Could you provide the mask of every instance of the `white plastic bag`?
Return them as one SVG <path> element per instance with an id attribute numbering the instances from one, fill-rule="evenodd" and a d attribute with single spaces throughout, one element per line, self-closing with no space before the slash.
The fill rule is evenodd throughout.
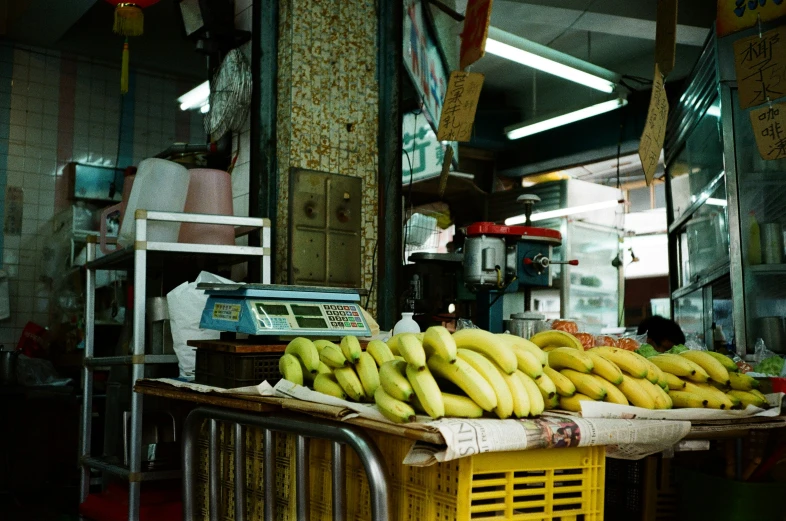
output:
<path id="1" fill-rule="evenodd" d="M 178 361 L 180 377 L 194 377 L 195 363 L 195 349 L 187 345 L 188 340 L 207 340 L 220 338 L 220 332 L 215 330 L 199 329 L 200 319 L 208 297 L 203 291 L 196 288 L 199 283 L 233 283 L 231 280 L 203 271 L 194 282 L 185 282 L 168 293 L 167 297 L 174 348 Z"/>

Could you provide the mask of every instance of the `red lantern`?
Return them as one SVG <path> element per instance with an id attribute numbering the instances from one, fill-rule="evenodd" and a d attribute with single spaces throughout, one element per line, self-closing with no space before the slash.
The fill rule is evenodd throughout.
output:
<path id="1" fill-rule="evenodd" d="M 121 80 L 121 93 L 124 94 L 128 92 L 128 77 L 129 55 L 128 36 L 139 36 L 143 34 L 144 20 L 142 9 L 155 4 L 160 0 L 137 0 L 130 2 L 119 0 L 105 0 L 110 4 L 115 5 L 114 22 L 113 31 L 125 37 L 122 57 Z"/>

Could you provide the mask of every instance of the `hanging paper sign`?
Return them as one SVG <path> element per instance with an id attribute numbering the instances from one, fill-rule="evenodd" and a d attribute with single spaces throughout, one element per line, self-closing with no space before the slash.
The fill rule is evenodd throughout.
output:
<path id="1" fill-rule="evenodd" d="M 460 53 L 460 67 L 462 71 L 485 55 L 485 47 L 490 21 L 492 6 L 492 0 L 469 0 L 466 8 Z"/>
<path id="2" fill-rule="evenodd" d="M 437 134 L 437 138 L 441 141 L 456 141 L 465 142 L 470 141 L 479 97 L 484 79 L 484 75 L 479 73 L 469 73 L 461 71 L 453 71 L 450 76 Z"/>
<path id="3" fill-rule="evenodd" d="M 639 143 L 639 155 L 645 175 L 647 185 L 650 185 L 656 172 L 664 142 L 669 107 L 662 75 L 659 67 L 656 62 L 651 96 L 645 126 Z"/>
<path id="4" fill-rule="evenodd" d="M 740 106 L 744 109 L 753 106 L 763 104 L 770 100 L 774 100 L 786 94 L 786 27 L 780 27 L 759 35 L 740 39 L 734 42 L 734 56 Z"/>
<path id="5" fill-rule="evenodd" d="M 657 7 L 656 30 L 655 60 L 664 76 L 668 76 L 675 66 L 676 44 L 677 12 L 678 0 L 658 0 Z"/>
<path id="6" fill-rule="evenodd" d="M 750 111 L 750 118 L 758 150 L 761 156 L 765 160 L 774 160 L 786 158 L 786 103 L 779 103 Z"/>
<path id="7" fill-rule="evenodd" d="M 755 26 L 760 21 L 764 23 L 786 15 L 786 1 L 782 0 L 718 0 L 717 7 L 716 34 L 720 37 Z"/>

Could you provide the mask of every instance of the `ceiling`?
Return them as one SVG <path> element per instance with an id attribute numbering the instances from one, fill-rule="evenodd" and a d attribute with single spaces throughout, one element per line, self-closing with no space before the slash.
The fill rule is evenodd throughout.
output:
<path id="1" fill-rule="evenodd" d="M 112 32 L 114 6 L 102 0 L 11 0 L 15 4 L 14 17 L 8 23 L 8 37 L 21 43 L 56 49 L 61 51 L 105 60 L 119 64 L 122 50 L 123 38 Z M 193 42 L 184 37 L 175 0 L 161 0 L 156 4 L 144 9 L 145 23 L 143 36 L 130 38 L 130 62 L 133 67 L 141 67 L 192 79 L 202 79 L 206 77 L 206 64 L 204 55 L 195 52 Z"/>

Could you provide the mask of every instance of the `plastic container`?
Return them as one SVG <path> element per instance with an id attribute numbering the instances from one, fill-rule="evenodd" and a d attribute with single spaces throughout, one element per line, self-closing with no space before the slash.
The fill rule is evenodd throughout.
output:
<path id="1" fill-rule="evenodd" d="M 393 329 L 392 334 L 394 335 L 402 333 L 421 333 L 420 326 L 413 320 L 414 313 L 410 312 L 403 312 L 401 315 L 401 319 L 396 323 Z"/>
<path id="2" fill-rule="evenodd" d="M 134 216 L 137 209 L 168 212 L 183 212 L 189 185 L 189 173 L 185 167 L 174 162 L 156 158 L 150 158 L 140 162 L 129 198 L 117 242 L 124 248 L 134 243 L 136 221 Z M 153 242 L 177 242 L 180 227 L 180 223 L 165 222 L 148 222 L 147 240 Z"/>
<path id="3" fill-rule="evenodd" d="M 190 182 L 184 212 L 191 213 L 233 216 L 233 205 L 231 179 L 230 174 L 224 171 L 213 169 L 189 169 Z M 233 226 L 187 223 L 182 223 L 180 230 L 178 242 L 185 243 L 235 245 L 235 231 Z"/>
<path id="4" fill-rule="evenodd" d="M 233 388 L 257 385 L 266 380 L 272 385 L 276 384 L 281 377 L 279 372 L 278 363 L 282 353 L 278 352 L 252 353 L 233 353 L 203 349 L 196 349 L 195 370 L 195 383 L 230 389 Z"/>
<path id="5" fill-rule="evenodd" d="M 604 491 L 605 447 L 592 447 L 561 449 L 544 449 L 480 454 L 426 467 L 406 466 L 402 462 L 413 442 L 401 437 L 367 431 L 382 453 L 388 475 L 391 521 L 460 521 L 478 519 L 543 520 L 581 519 L 585 521 L 600 521 L 604 519 Z M 330 441 L 308 439 L 309 491 L 309 521 L 332 521 L 331 504 L 332 479 Z M 276 513 L 284 519 L 294 519 L 295 463 L 294 437 L 276 433 Z M 368 485 L 363 467 L 354 451 L 347 450 L 345 464 L 346 521 L 371 521 Z M 263 510 L 263 489 L 258 484 L 262 482 L 263 462 L 262 429 L 248 427 L 246 431 L 247 453 L 247 518 L 252 519 Z M 219 433 L 220 458 L 222 467 L 221 494 L 227 507 L 223 519 L 234 520 L 233 474 L 231 470 L 233 447 L 231 426 L 222 424 Z M 207 435 L 199 440 L 201 459 L 198 465 L 198 482 L 202 484 L 196 503 L 202 507 L 202 519 L 208 519 L 207 468 Z"/>

